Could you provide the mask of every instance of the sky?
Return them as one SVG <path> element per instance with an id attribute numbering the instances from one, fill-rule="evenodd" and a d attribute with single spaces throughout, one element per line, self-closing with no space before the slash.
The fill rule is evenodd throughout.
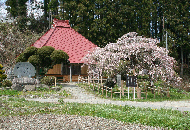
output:
<path id="1" fill-rule="evenodd" d="M 7 13 L 6 8 L 7 6 L 5 4 L 6 0 L 0 0 L 0 19 L 2 19 L 6 18 Z M 33 10 L 34 15 L 38 16 L 36 15 L 42 15 L 43 13 L 43 11 L 41 10 Z M 31 9 L 28 9 L 28 13 L 31 13 Z M 35 0 L 38 2 L 42 1 L 44 0 Z M 28 8 L 29 8 L 29 7 L 28 6 Z"/>

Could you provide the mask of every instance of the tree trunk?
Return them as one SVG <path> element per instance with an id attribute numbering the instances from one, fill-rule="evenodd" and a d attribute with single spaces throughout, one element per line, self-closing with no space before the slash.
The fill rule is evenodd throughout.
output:
<path id="1" fill-rule="evenodd" d="M 40 80 L 39 79 L 39 66 L 36 66 L 36 79 Z"/>
<path id="2" fill-rule="evenodd" d="M 181 70 L 180 75 L 182 78 L 183 74 L 183 49 L 181 45 Z"/>

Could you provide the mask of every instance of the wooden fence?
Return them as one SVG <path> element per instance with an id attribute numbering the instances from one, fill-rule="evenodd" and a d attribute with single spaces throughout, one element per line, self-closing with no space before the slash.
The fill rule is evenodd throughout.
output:
<path id="1" fill-rule="evenodd" d="M 122 81 L 121 87 L 117 89 L 119 90 L 114 92 L 112 87 L 104 86 L 103 83 L 108 79 L 104 79 L 101 77 L 98 79 L 91 79 L 88 77 L 83 77 L 79 76 L 78 79 L 78 84 L 79 82 L 86 83 L 88 87 L 89 85 L 89 89 L 92 84 L 92 90 L 95 91 L 95 87 L 99 94 L 100 90 L 102 95 L 105 93 L 107 99 L 108 95 L 108 93 L 111 93 L 111 98 L 113 98 L 113 94 L 115 93 L 119 93 L 120 95 L 120 100 L 121 98 L 121 97 L 125 95 L 126 92 L 127 94 L 129 90 L 129 94 L 130 93 L 133 93 L 133 98 L 135 93 L 136 94 L 137 94 L 137 98 L 140 99 L 145 98 L 147 99 L 148 90 L 152 91 L 153 95 L 154 93 L 154 99 L 156 94 L 156 93 L 161 96 L 162 99 L 163 95 L 166 95 L 168 97 L 170 97 L 169 92 L 169 87 L 165 88 L 153 86 L 151 87 L 152 86 L 146 87 L 148 86 L 144 84 L 144 87 L 142 88 L 138 87 L 138 84 L 135 90 L 135 92 L 134 91 L 134 87 L 125 87 L 125 81 Z M 141 97 L 142 93 L 146 94 L 145 95 L 145 97 Z M 129 95 L 128 93 L 128 97 L 129 97 Z"/>

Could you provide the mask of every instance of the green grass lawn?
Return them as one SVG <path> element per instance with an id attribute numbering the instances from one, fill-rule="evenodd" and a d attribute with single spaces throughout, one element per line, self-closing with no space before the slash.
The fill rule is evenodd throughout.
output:
<path id="1" fill-rule="evenodd" d="M 156 92 L 155 97 L 154 99 L 154 94 L 152 94 L 150 90 L 149 92 L 148 90 L 147 99 L 145 98 L 146 96 L 144 92 L 143 94 L 142 92 L 141 97 L 144 97 L 144 99 L 137 99 L 137 95 L 136 93 L 135 101 L 144 102 L 151 101 L 149 102 L 166 101 L 173 101 L 186 100 L 190 100 L 190 92 L 186 92 L 183 90 L 178 89 L 176 88 L 172 88 L 171 86 L 170 91 L 170 97 L 165 96 L 167 95 L 162 95 L 162 99 L 161 96 L 157 94 L 159 93 L 157 93 Z M 105 89 L 102 96 L 102 91 L 103 90 L 99 89 L 99 93 L 98 94 L 98 89 L 96 86 L 93 92 L 92 88 L 93 89 L 92 85 L 91 84 L 89 88 L 89 85 L 80 83 L 79 82 L 78 86 L 83 88 L 87 90 L 88 92 L 93 94 L 97 96 L 102 98 L 106 98 L 106 91 L 105 93 Z M 128 99 L 128 95 L 126 92 L 123 97 L 122 95 L 120 100 L 120 94 L 118 93 L 113 93 L 112 100 L 117 100 L 126 101 L 131 100 L 129 101 L 134 101 L 133 96 L 132 92 L 131 94 L 130 92 L 130 99 Z M 111 94 L 109 91 L 107 94 L 108 97 L 107 98 L 110 99 L 111 99 Z"/>
<path id="2" fill-rule="evenodd" d="M 59 94 L 57 95 L 67 98 L 65 97 L 70 97 L 71 95 L 67 92 L 64 90 L 57 91 L 45 88 L 39 88 L 35 91 L 25 91 L 27 92 L 13 90 L 9 89 L 10 90 L 0 90 L 0 96 L 4 95 L 18 97 L 27 96 L 31 95 L 39 97 L 44 97 L 45 95 L 48 96 L 46 95 Z"/>
<path id="3" fill-rule="evenodd" d="M 38 114 L 36 113 L 42 114 L 46 113 L 47 114 L 51 113 L 58 114 L 68 114 L 73 115 L 90 116 L 94 116 L 101 117 L 109 119 L 114 119 L 128 123 L 134 123 L 138 124 L 138 123 L 151 126 L 157 126 L 165 128 L 180 129 L 186 129 L 190 128 L 190 112 L 181 112 L 176 110 L 166 109 L 160 109 L 142 108 L 125 106 L 109 105 L 96 104 L 74 103 L 66 103 L 61 100 L 57 103 L 42 103 L 34 101 L 27 101 L 23 98 L 9 97 L 11 98 L 6 99 L 0 98 L 0 116 L 10 116 L 8 115 L 14 116 L 23 115 L 34 114 Z"/>

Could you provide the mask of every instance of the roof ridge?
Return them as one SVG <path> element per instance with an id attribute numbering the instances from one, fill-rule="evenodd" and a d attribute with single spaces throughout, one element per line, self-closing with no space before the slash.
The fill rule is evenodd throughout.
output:
<path id="1" fill-rule="evenodd" d="M 54 32 L 56 27 L 52 29 L 54 30 L 52 32 L 45 43 L 42 45 L 42 47 L 46 45 Z"/>

